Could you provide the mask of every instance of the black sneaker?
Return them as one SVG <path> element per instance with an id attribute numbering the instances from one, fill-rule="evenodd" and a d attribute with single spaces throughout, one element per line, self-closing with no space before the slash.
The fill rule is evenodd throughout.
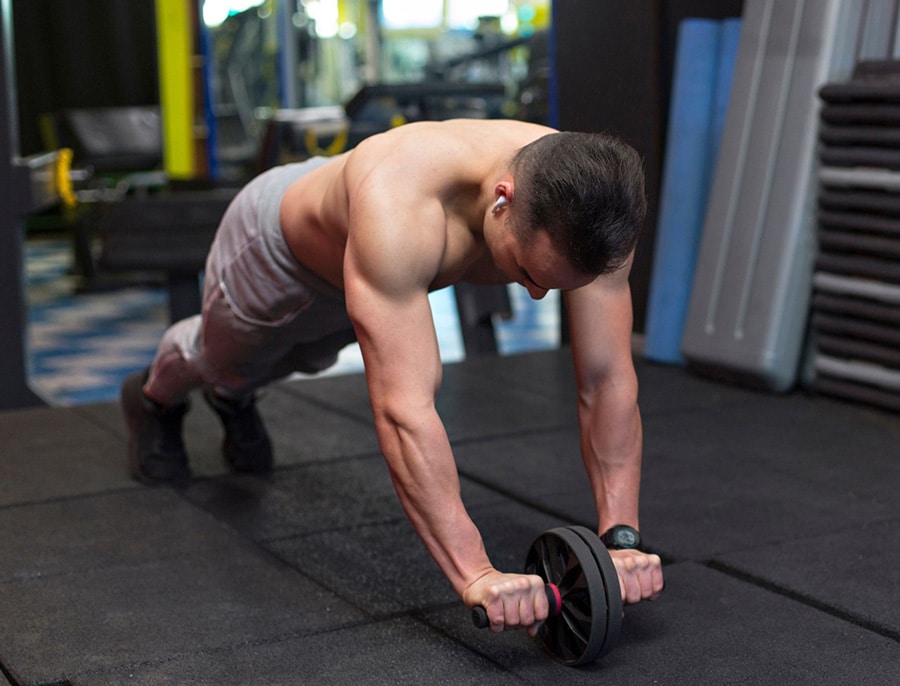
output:
<path id="1" fill-rule="evenodd" d="M 204 398 L 221 420 L 225 430 L 225 436 L 222 447 L 223 456 L 235 471 L 260 474 L 271 471 L 273 464 L 273 453 L 270 438 L 256 408 L 254 395 L 240 400 L 231 400 L 218 395 L 208 387 L 203 390 Z"/>
<path id="2" fill-rule="evenodd" d="M 182 436 L 183 419 L 190 406 L 187 401 L 173 407 L 164 407 L 154 402 L 143 393 L 142 389 L 147 377 L 147 371 L 130 374 L 123 382 L 121 389 L 121 402 L 129 433 L 128 453 L 132 475 L 139 481 L 150 484 L 167 484 L 175 486 L 183 486 L 187 484 L 191 476 Z"/>

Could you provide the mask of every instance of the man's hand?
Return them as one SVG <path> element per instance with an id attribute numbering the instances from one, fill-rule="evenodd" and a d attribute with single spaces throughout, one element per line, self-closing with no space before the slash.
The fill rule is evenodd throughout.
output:
<path id="1" fill-rule="evenodd" d="M 624 550 L 610 550 L 609 553 L 615 565 L 619 580 L 621 593 L 624 604 L 634 604 L 644 600 L 656 600 L 663 589 L 664 584 L 661 561 L 658 555 L 650 554 L 636 550 L 628 549 Z"/>
<path id="2" fill-rule="evenodd" d="M 537 575 L 507 574 L 492 570 L 468 586 L 463 593 L 463 601 L 468 608 L 483 606 L 487 613 L 491 631 L 501 632 L 507 629 L 526 628 L 528 635 L 535 636 L 543 621 L 547 618 L 549 610 L 544 581 Z"/>

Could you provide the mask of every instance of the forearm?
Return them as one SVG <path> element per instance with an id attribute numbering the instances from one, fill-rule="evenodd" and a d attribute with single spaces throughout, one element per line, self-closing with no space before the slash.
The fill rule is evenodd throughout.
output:
<path id="1" fill-rule="evenodd" d="M 385 417 L 376 420 L 380 444 L 388 464 L 398 497 L 408 517 L 434 559 L 460 597 L 466 588 L 477 579 L 492 570 L 480 533 L 466 511 L 461 497 L 459 480 L 450 444 L 443 426 L 436 412 L 427 412 L 415 422 L 401 422 Z"/>
<path id="2" fill-rule="evenodd" d="M 636 384 L 628 382 L 617 385 L 610 384 L 582 397 L 579 407 L 579 417 L 581 428 L 581 450 L 593 491 L 598 517 L 598 532 L 602 532 L 617 524 L 627 524 L 639 529 L 639 499 L 641 472 L 642 440 L 641 420 L 636 398 Z"/>

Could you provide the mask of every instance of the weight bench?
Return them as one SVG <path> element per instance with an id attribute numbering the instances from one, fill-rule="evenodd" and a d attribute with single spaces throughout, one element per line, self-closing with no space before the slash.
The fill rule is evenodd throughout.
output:
<path id="1" fill-rule="evenodd" d="M 100 267 L 112 271 L 157 271 L 166 275 L 170 321 L 174 322 L 200 312 L 200 275 L 205 265 L 206 257 L 220 220 L 238 189 L 223 188 L 201 191 L 166 192 L 104 204 L 100 209 L 98 230 L 101 240 Z"/>

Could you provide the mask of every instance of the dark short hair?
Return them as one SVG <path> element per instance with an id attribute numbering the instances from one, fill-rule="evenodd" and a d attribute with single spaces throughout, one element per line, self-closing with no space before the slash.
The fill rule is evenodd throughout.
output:
<path id="1" fill-rule="evenodd" d="M 533 230 L 547 230 L 554 244 L 578 271 L 588 274 L 605 274 L 620 268 L 636 245 L 646 213 L 643 165 L 637 152 L 617 137 L 603 133 L 558 132 L 546 135 L 519 149 L 512 161 L 517 209 L 512 215 L 514 223 L 526 236 Z"/>

